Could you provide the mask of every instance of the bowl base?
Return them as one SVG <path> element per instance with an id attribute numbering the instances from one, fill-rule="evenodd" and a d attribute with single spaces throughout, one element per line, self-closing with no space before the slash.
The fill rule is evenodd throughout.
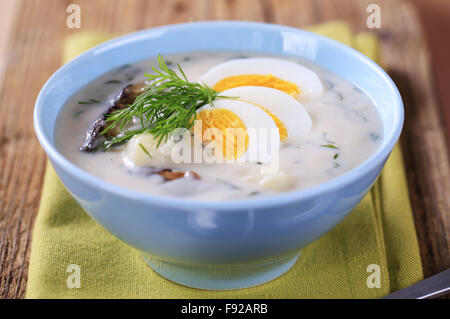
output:
<path id="1" fill-rule="evenodd" d="M 166 262 L 151 256 L 143 256 L 143 258 L 154 271 L 163 277 L 178 284 L 193 288 L 209 290 L 229 290 L 246 288 L 259 285 L 270 281 L 280 276 L 289 270 L 295 264 L 301 252 L 296 253 L 283 258 L 259 264 L 232 266 L 204 267 L 206 268 L 193 267 Z"/>

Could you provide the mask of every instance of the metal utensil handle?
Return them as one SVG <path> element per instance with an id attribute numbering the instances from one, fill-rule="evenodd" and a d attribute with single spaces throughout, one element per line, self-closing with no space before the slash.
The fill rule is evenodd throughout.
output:
<path id="1" fill-rule="evenodd" d="M 430 277 L 415 284 L 411 286 L 395 292 L 382 298 L 385 299 L 421 299 L 434 298 L 450 293 L 450 268 L 446 270 Z"/>

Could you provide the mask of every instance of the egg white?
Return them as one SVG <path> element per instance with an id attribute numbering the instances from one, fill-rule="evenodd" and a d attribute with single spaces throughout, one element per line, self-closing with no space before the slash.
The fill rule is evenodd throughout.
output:
<path id="1" fill-rule="evenodd" d="M 222 92 L 220 95 L 236 97 L 241 100 L 253 103 L 264 108 L 279 118 L 286 128 L 288 133 L 287 139 L 284 141 L 293 143 L 299 141 L 309 133 L 312 127 L 312 122 L 308 113 L 302 104 L 294 98 L 288 94 L 272 88 L 253 86 L 243 86 L 230 89 Z"/>

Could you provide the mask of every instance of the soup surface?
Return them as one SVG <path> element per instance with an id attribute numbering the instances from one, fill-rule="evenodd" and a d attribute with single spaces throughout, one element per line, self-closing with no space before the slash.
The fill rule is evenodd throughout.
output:
<path id="1" fill-rule="evenodd" d="M 155 158 L 150 158 L 149 162 L 155 161 L 153 165 L 133 165 L 127 155 L 127 145 L 112 148 L 106 151 L 87 152 L 80 150 L 93 123 L 111 104 L 121 90 L 128 85 L 138 83 L 145 79 L 144 73 L 151 73 L 151 67 L 159 65 L 156 58 L 121 67 L 105 74 L 80 90 L 69 99 L 59 115 L 55 133 L 56 148 L 73 163 L 84 170 L 109 182 L 126 188 L 161 196 L 172 196 L 203 200 L 228 200 L 271 195 L 291 190 L 307 188 L 327 181 L 348 171 L 365 161 L 374 153 L 381 143 L 383 129 L 380 117 L 370 98 L 351 83 L 336 75 L 308 61 L 287 57 L 281 58 L 303 65 L 315 72 L 323 85 L 324 91 L 319 97 L 304 97 L 300 94 L 298 99 L 309 115 L 312 125 L 306 135 L 293 141 L 281 142 L 279 148 L 278 171 L 274 174 L 261 174 L 261 161 L 239 163 L 190 163 L 156 162 Z M 167 66 L 180 64 L 190 81 L 199 81 L 204 74 L 213 67 L 229 60 L 263 56 L 250 52 L 239 53 L 233 52 L 189 52 L 181 54 L 164 56 Z M 167 180 L 163 174 L 153 174 L 155 167 L 169 171 L 191 172 L 182 178 Z"/>

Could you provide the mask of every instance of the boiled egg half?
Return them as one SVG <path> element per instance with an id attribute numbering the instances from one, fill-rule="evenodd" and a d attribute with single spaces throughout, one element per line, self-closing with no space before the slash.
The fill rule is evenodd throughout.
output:
<path id="1" fill-rule="evenodd" d="M 230 99 L 214 101 L 214 105 L 206 105 L 197 110 L 196 115 L 197 124 L 193 126 L 195 135 L 195 126 L 201 124 L 202 143 L 206 144 L 213 145 L 215 152 L 219 152 L 217 155 L 227 161 L 232 161 L 236 159 L 244 159 L 251 162 L 256 161 L 266 163 L 270 162 L 273 156 L 278 156 L 278 151 L 280 140 L 279 129 L 272 117 L 261 108 L 251 103 Z"/>
<path id="2" fill-rule="evenodd" d="M 250 86 L 241 86 L 224 91 L 220 94 L 223 96 L 237 97 L 238 99 L 258 106 L 271 116 L 279 129 L 280 138 L 281 142 L 297 142 L 308 134 L 312 127 L 312 122 L 310 117 L 303 105 L 290 95 L 282 91 L 268 87 Z"/>
<path id="3" fill-rule="evenodd" d="M 259 86 L 273 88 L 284 92 L 296 98 L 307 99 L 314 99 L 320 97 L 323 92 L 323 85 L 319 78 L 313 71 L 306 67 L 293 62 L 274 58 L 249 58 L 245 59 L 238 59 L 227 61 L 212 68 L 200 79 L 203 83 L 217 91 L 221 92 L 232 88 L 244 86 Z"/>

